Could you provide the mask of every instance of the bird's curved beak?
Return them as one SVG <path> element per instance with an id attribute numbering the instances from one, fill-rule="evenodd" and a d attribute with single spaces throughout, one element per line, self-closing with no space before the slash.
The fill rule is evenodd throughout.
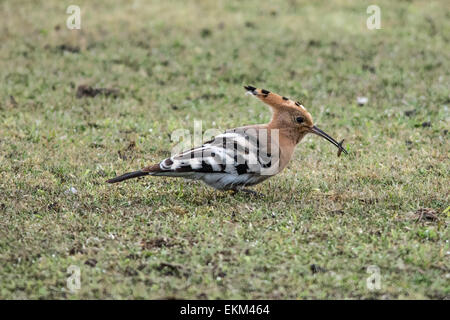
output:
<path id="1" fill-rule="evenodd" d="M 338 157 L 342 151 L 343 152 L 346 154 L 348 154 L 348 152 L 343 148 L 342 144 L 344 140 L 342 140 L 339 144 L 338 142 L 316 126 L 313 126 L 310 130 L 310 132 L 320 136 L 327 140 L 334 145 L 339 149 L 338 153 Z"/>

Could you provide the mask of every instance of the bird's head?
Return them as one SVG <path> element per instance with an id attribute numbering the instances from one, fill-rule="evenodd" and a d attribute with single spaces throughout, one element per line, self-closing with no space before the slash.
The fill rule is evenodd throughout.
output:
<path id="1" fill-rule="evenodd" d="M 286 128 L 296 132 L 300 138 L 309 133 L 313 133 L 327 140 L 339 149 L 338 154 L 339 156 L 343 152 L 347 155 L 347 151 L 342 147 L 343 140 L 339 143 L 334 139 L 316 126 L 315 126 L 312 118 L 310 114 L 303 105 L 299 102 L 294 101 L 286 97 L 276 94 L 264 89 L 260 89 L 250 86 L 244 86 L 248 93 L 258 98 L 272 108 L 274 114 L 272 122 L 275 122 L 276 126 L 281 129 Z"/>

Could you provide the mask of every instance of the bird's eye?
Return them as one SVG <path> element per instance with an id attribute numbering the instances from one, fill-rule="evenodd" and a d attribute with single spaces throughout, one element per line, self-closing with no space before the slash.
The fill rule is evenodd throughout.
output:
<path id="1" fill-rule="evenodd" d="M 304 122 L 304 118 L 302 117 L 297 117 L 296 120 L 297 123 L 303 123 Z"/>

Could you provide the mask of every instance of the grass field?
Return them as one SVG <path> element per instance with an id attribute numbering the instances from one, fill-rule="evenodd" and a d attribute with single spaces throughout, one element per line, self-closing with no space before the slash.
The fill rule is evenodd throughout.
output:
<path id="1" fill-rule="evenodd" d="M 368 30 L 366 25 L 368 1 L 281 1 L 271 4 L 261 1 L 75 1 L 4 1 L 0 1 L 0 215 L 0 299 L 128 299 L 133 298 L 250 299 L 442 299 L 450 297 L 449 196 L 450 15 L 446 1 L 375 1 L 381 8 L 381 30 Z M 260 102 L 244 95 L 243 84 L 258 86 L 303 102 L 321 128 L 337 139 L 345 138 L 350 155 L 337 158 L 335 147 L 316 136 L 307 136 L 297 148 L 293 160 L 282 173 L 255 188 L 264 198 L 217 192 L 200 183 L 158 177 L 134 180 L 118 185 L 107 185 L 105 180 L 123 172 L 135 170 L 169 156 L 174 144 L 170 133 L 179 128 L 193 130 L 194 120 L 202 120 L 203 129 L 216 128 L 222 129 L 269 121 L 271 112 Z M 71 3 L 81 6 L 81 30 L 66 29 L 66 9 Z M 71 293 L 66 285 L 70 265 L 81 268 L 81 289 Z M 116 89 L 113 95 L 76 96 L 79 85 Z M 370 291 L 366 284 L 368 266 L 379 267 L 381 288 Z M 359 107 L 356 97 L 368 97 L 368 103 Z"/>

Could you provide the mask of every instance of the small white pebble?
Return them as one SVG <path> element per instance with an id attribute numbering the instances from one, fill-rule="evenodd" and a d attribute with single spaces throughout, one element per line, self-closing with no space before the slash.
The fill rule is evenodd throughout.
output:
<path id="1" fill-rule="evenodd" d="M 77 194 L 77 192 L 78 192 L 76 188 L 72 187 L 69 188 L 69 189 L 65 191 L 65 194 Z"/>
<path id="2" fill-rule="evenodd" d="M 359 106 L 363 106 L 363 105 L 367 104 L 368 100 L 368 98 L 366 97 L 357 97 L 357 102 Z"/>

